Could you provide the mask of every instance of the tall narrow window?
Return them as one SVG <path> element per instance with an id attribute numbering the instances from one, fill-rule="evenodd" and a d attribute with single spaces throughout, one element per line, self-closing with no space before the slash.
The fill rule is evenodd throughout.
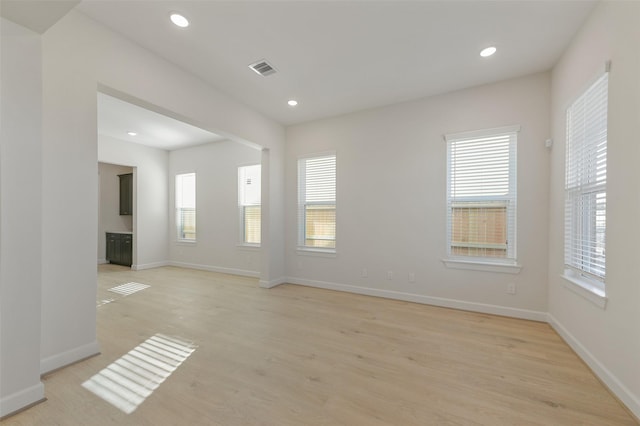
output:
<path id="1" fill-rule="evenodd" d="M 176 217 L 177 239 L 183 241 L 196 241 L 196 173 L 176 174 L 175 187 Z"/>
<path id="2" fill-rule="evenodd" d="M 566 114 L 566 153 L 565 210 L 565 274 L 587 282 L 591 290 L 604 297 L 605 262 L 607 156 L 607 113 L 608 91 L 608 73 L 605 73 L 568 108 Z"/>
<path id="3" fill-rule="evenodd" d="M 499 261 L 506 260 L 516 262 L 516 151 L 518 126 L 484 131 L 462 133 L 446 136 L 448 161 L 447 174 L 447 222 L 448 256 L 459 257 Z"/>
<path id="4" fill-rule="evenodd" d="M 298 182 L 298 209 L 299 239 L 298 243 L 301 248 L 308 248 L 331 251 L 335 251 L 336 243 L 336 154 L 326 155 L 299 159 Z"/>
<path id="5" fill-rule="evenodd" d="M 238 200 L 240 223 L 240 240 L 243 244 L 252 245 L 259 245 L 261 240 L 261 165 L 242 166 L 238 168 Z"/>

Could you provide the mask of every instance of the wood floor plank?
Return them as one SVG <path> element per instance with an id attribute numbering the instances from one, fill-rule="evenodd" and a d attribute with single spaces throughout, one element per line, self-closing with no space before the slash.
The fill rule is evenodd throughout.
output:
<path id="1" fill-rule="evenodd" d="M 628 425 L 638 424 L 572 351 L 547 324 L 285 284 L 269 290 L 259 288 L 256 279 L 171 267 L 137 271 L 114 265 L 99 266 L 97 324 L 102 354 L 43 377 L 48 401 L 2 421 L 8 425 L 310 425 Z M 82 383 L 157 333 L 195 343 L 197 349 L 129 415 L 82 387 Z M 127 296 L 111 293 L 108 289 L 131 281 L 151 286 Z M 126 375 L 127 368 L 138 368 L 124 362 L 106 375 L 114 378 L 113 370 Z M 180 349 L 169 351 L 157 359 L 173 359 Z M 157 345 L 159 352 L 169 347 Z M 101 300 L 114 299 L 100 306 Z"/>

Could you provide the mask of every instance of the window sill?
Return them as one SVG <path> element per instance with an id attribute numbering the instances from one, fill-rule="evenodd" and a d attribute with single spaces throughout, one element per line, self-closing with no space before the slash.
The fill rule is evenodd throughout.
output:
<path id="1" fill-rule="evenodd" d="M 298 255 L 309 256 L 314 256 L 332 258 L 338 257 L 337 256 L 335 249 L 324 249 L 314 248 L 298 247 L 296 251 Z"/>
<path id="2" fill-rule="evenodd" d="M 448 259 L 441 259 L 447 268 L 491 272 L 514 274 L 520 273 L 522 266 L 514 262 L 494 262 L 478 260 L 466 260 L 447 258 Z"/>
<path id="3" fill-rule="evenodd" d="M 175 243 L 179 245 L 196 245 L 197 243 L 197 241 L 195 240 L 179 240 L 181 239 L 175 241 Z"/>
<path id="4" fill-rule="evenodd" d="M 259 251 L 261 248 L 260 244 L 240 243 L 238 243 L 236 247 L 240 250 L 255 251 Z"/>
<path id="5" fill-rule="evenodd" d="M 576 294 L 586 299 L 603 310 L 606 309 L 606 305 L 608 300 L 604 291 L 571 271 L 566 271 L 560 276 L 565 280 L 564 287 Z"/>

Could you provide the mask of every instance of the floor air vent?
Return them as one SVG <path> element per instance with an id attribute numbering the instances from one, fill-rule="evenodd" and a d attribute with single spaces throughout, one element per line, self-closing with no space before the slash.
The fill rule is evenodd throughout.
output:
<path id="1" fill-rule="evenodd" d="M 265 60 L 261 60 L 250 65 L 249 66 L 253 71 L 265 77 L 270 75 L 276 73 L 276 69 Z"/>

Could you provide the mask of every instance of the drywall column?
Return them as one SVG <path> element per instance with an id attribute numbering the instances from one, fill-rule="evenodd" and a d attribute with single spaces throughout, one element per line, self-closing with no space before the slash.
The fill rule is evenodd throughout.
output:
<path id="1" fill-rule="evenodd" d="M 99 349 L 96 336 L 97 254 L 98 205 L 97 106 L 96 80 L 84 75 L 93 63 L 94 58 L 82 51 L 93 43 L 81 35 L 62 37 L 66 28 L 61 25 L 65 17 L 42 36 L 42 108 L 42 169 L 43 177 L 42 200 L 42 289 L 41 332 L 41 372 L 45 373 L 98 353 Z M 75 54 L 83 59 L 72 61 Z"/>
<path id="2" fill-rule="evenodd" d="M 39 35 L 2 18 L 1 24 L 1 62 L 0 185 L 0 418 L 44 398 L 44 387 L 40 380 L 40 320 L 41 298 L 41 254 L 39 249 L 42 239 L 41 220 L 42 175 L 40 170 L 42 150 L 41 102 L 42 98 L 41 71 L 41 39 Z"/>
<path id="3" fill-rule="evenodd" d="M 270 199 L 270 172 L 271 168 L 269 150 L 265 148 L 262 150 L 261 163 L 261 181 L 262 185 L 261 194 L 261 255 L 260 282 L 260 287 L 269 288 L 278 284 L 271 284 L 269 263 L 270 265 L 270 225 L 269 221 L 272 216 Z"/>
<path id="4" fill-rule="evenodd" d="M 262 229 L 261 246 L 262 250 L 260 284 L 264 288 L 271 288 L 284 282 L 284 267 L 283 252 L 281 248 L 284 244 L 284 196 L 283 192 L 284 184 L 284 164 L 283 151 L 279 149 L 262 149 L 262 200 Z"/>

